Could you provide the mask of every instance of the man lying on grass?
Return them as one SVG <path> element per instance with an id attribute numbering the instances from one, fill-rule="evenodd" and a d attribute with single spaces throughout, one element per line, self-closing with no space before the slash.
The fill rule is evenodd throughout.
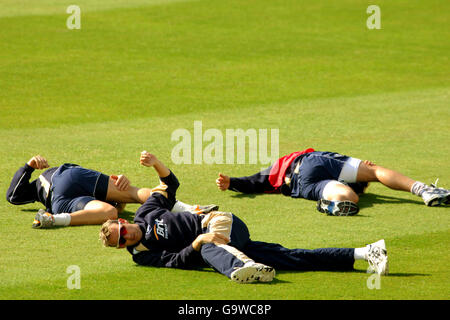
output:
<path id="1" fill-rule="evenodd" d="M 56 226 L 66 226 L 96 224 L 101 224 L 110 219 L 118 219 L 118 214 L 123 211 L 126 203 L 144 203 L 153 191 L 147 188 L 139 188 L 131 185 L 127 177 L 123 175 L 113 175 L 109 176 L 97 171 L 84 168 L 74 164 L 67 163 L 57 167 L 49 168 L 48 161 L 43 157 L 39 155 L 33 157 L 15 173 L 6 195 L 7 201 L 15 205 L 20 205 L 40 201 L 47 209 L 40 209 L 36 215 L 32 227 L 36 228 L 50 228 Z M 200 207 L 187 205 L 177 200 L 174 206 L 173 210 L 183 211 L 188 210 L 195 212 L 201 212 L 217 207 L 213 206 Z M 36 170 L 47 169 L 37 179 L 30 182 L 31 175 Z"/>
<path id="2" fill-rule="evenodd" d="M 350 157 L 333 152 L 320 152 L 311 148 L 298 152 L 294 152 L 279 159 L 268 168 L 251 176 L 241 177 L 232 177 L 219 173 L 216 183 L 221 191 L 230 190 L 249 194 L 256 193 L 278 193 L 295 198 L 302 198 L 317 201 L 317 210 L 330 215 L 341 216 L 354 215 L 359 212 L 358 202 L 359 198 L 358 194 L 362 194 L 369 182 L 379 182 L 392 189 L 408 192 L 421 197 L 427 206 L 437 206 L 450 203 L 450 190 L 439 188 L 434 185 L 429 186 L 414 180 L 398 172 L 376 165 L 372 162 Z"/>
<path id="3" fill-rule="evenodd" d="M 175 213 L 170 211 L 176 200 L 176 193 L 179 183 L 175 175 L 151 153 L 143 152 L 140 159 L 141 164 L 148 167 L 154 167 L 159 176 L 161 183 L 147 200 L 137 211 L 133 223 L 122 220 L 108 220 L 100 229 L 100 238 L 105 246 L 127 249 L 132 255 L 134 261 L 138 264 L 147 266 L 192 269 L 210 266 L 237 283 L 264 282 L 271 282 L 275 275 L 275 269 L 288 270 L 314 271 L 318 270 L 341 271 L 353 270 L 355 259 L 365 259 L 374 271 L 380 274 L 388 274 L 388 258 L 384 240 L 359 248 L 328 248 L 311 250 L 301 249 L 288 249 L 278 244 L 250 240 L 249 232 L 245 223 L 232 213 L 226 212 L 212 211 L 206 214 L 193 214 L 189 212 L 179 212 Z"/>

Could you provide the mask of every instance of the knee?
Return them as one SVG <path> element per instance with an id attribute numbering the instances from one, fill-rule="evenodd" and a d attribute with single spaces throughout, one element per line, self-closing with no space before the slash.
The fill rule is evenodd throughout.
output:
<path id="1" fill-rule="evenodd" d="M 137 193 L 139 189 L 133 186 L 129 186 L 127 190 L 119 190 L 117 186 L 115 184 L 114 180 L 110 178 L 108 186 L 108 189 L 106 199 L 108 201 L 112 201 L 122 203 L 138 203 L 140 202 Z"/>
<path id="2" fill-rule="evenodd" d="M 105 218 L 108 220 L 117 220 L 118 218 L 118 210 L 114 207 L 110 205 L 109 206 L 105 208 L 104 212 L 105 214 Z"/>
<path id="3" fill-rule="evenodd" d="M 359 199 L 359 196 L 349 187 L 338 182 L 333 181 L 327 185 L 323 191 L 322 195 L 324 199 L 328 200 L 343 201 L 350 201 L 356 203 L 358 203 Z"/>
<path id="4" fill-rule="evenodd" d="M 382 170 L 383 168 L 372 163 L 367 161 L 363 161 L 360 165 L 358 169 L 357 176 L 357 181 L 360 182 L 375 182 L 379 181 L 378 176 Z"/>
<path id="5" fill-rule="evenodd" d="M 347 195 L 347 199 L 343 199 L 346 200 L 351 201 L 355 203 L 358 203 L 359 201 L 359 196 L 354 192 L 349 192 Z"/>
<path id="6" fill-rule="evenodd" d="M 352 191 L 347 191 L 349 192 L 343 192 L 337 193 L 329 199 L 326 200 L 330 200 L 345 201 L 350 201 L 356 203 L 360 202 L 359 201 L 359 197 L 356 193 Z"/>

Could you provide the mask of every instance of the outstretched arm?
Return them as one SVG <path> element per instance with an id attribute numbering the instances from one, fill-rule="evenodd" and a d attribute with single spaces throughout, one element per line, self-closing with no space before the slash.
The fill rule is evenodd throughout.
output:
<path id="1" fill-rule="evenodd" d="M 170 210 L 174 205 L 176 201 L 176 192 L 180 184 L 179 183 L 176 177 L 162 162 L 158 160 L 156 156 L 145 151 L 142 151 L 140 158 L 140 162 L 143 166 L 150 167 L 154 167 L 160 179 L 160 185 L 152 189 L 152 195 L 147 200 L 145 204 L 140 208 L 136 214 L 141 211 L 150 212 L 158 208 L 162 208 Z"/>
<path id="2" fill-rule="evenodd" d="M 157 172 L 160 178 L 164 178 L 170 175 L 170 171 L 155 155 L 151 154 L 146 151 L 142 151 L 141 153 L 140 162 L 143 166 L 151 167 L 153 166 Z"/>
<path id="3" fill-rule="evenodd" d="M 249 194 L 270 192 L 274 192 L 274 187 L 270 183 L 268 179 L 269 175 L 269 171 L 267 169 L 251 176 L 237 177 L 230 177 L 220 173 L 216 181 L 217 186 L 221 191 L 230 190 Z"/>

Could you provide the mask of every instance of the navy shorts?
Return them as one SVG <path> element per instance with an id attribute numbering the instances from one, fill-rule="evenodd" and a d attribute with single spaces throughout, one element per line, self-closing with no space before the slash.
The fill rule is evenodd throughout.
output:
<path id="1" fill-rule="evenodd" d="M 56 214 L 61 213 L 70 213 L 84 209 L 87 203 L 93 200 L 105 201 L 107 193 L 109 180 L 108 176 L 100 172 L 83 168 L 77 165 L 71 164 L 64 164 L 57 169 L 53 175 L 51 180 L 52 208 L 52 213 Z"/>
<path id="2" fill-rule="evenodd" d="M 302 159 L 298 173 L 292 173 L 291 180 L 291 197 L 298 198 L 303 198 L 311 200 L 318 200 L 322 198 L 323 190 L 328 183 L 333 180 L 338 180 L 341 172 L 344 165 L 350 157 L 333 152 L 324 152 L 317 151 L 306 154 Z"/>

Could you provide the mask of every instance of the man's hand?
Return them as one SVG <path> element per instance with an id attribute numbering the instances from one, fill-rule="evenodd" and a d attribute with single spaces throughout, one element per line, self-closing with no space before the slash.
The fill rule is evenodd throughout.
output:
<path id="1" fill-rule="evenodd" d="M 154 166 L 158 160 L 155 155 L 151 154 L 146 151 L 142 151 L 141 153 L 140 160 L 141 165 L 145 166 L 150 167 Z"/>
<path id="2" fill-rule="evenodd" d="M 230 242 L 230 239 L 223 235 L 219 233 L 214 232 L 210 232 L 210 233 L 201 234 L 193 241 L 192 246 L 196 251 L 200 251 L 202 245 L 206 243 L 213 243 L 217 245 L 222 244 L 226 244 Z"/>
<path id="3" fill-rule="evenodd" d="M 35 155 L 37 156 L 32 157 L 27 163 L 29 166 L 35 169 L 42 169 L 49 168 L 49 166 L 47 160 L 43 157 L 39 155 Z"/>
<path id="4" fill-rule="evenodd" d="M 376 165 L 372 162 L 368 160 L 365 160 L 362 162 L 368 166 L 374 166 Z"/>
<path id="5" fill-rule="evenodd" d="M 223 173 L 219 173 L 219 177 L 216 180 L 216 184 L 219 189 L 223 191 L 227 190 L 229 188 L 230 184 L 230 177 L 222 174 Z"/>
<path id="6" fill-rule="evenodd" d="M 122 175 L 112 175 L 110 176 L 114 181 L 115 179 L 115 184 L 120 191 L 125 191 L 129 189 L 130 183 L 129 179 L 126 176 Z"/>
<path id="7" fill-rule="evenodd" d="M 146 151 L 142 151 L 140 157 L 140 161 L 141 165 L 149 167 L 154 167 L 160 178 L 162 178 L 166 177 L 170 175 L 170 171 L 155 155 L 151 154 Z"/>

